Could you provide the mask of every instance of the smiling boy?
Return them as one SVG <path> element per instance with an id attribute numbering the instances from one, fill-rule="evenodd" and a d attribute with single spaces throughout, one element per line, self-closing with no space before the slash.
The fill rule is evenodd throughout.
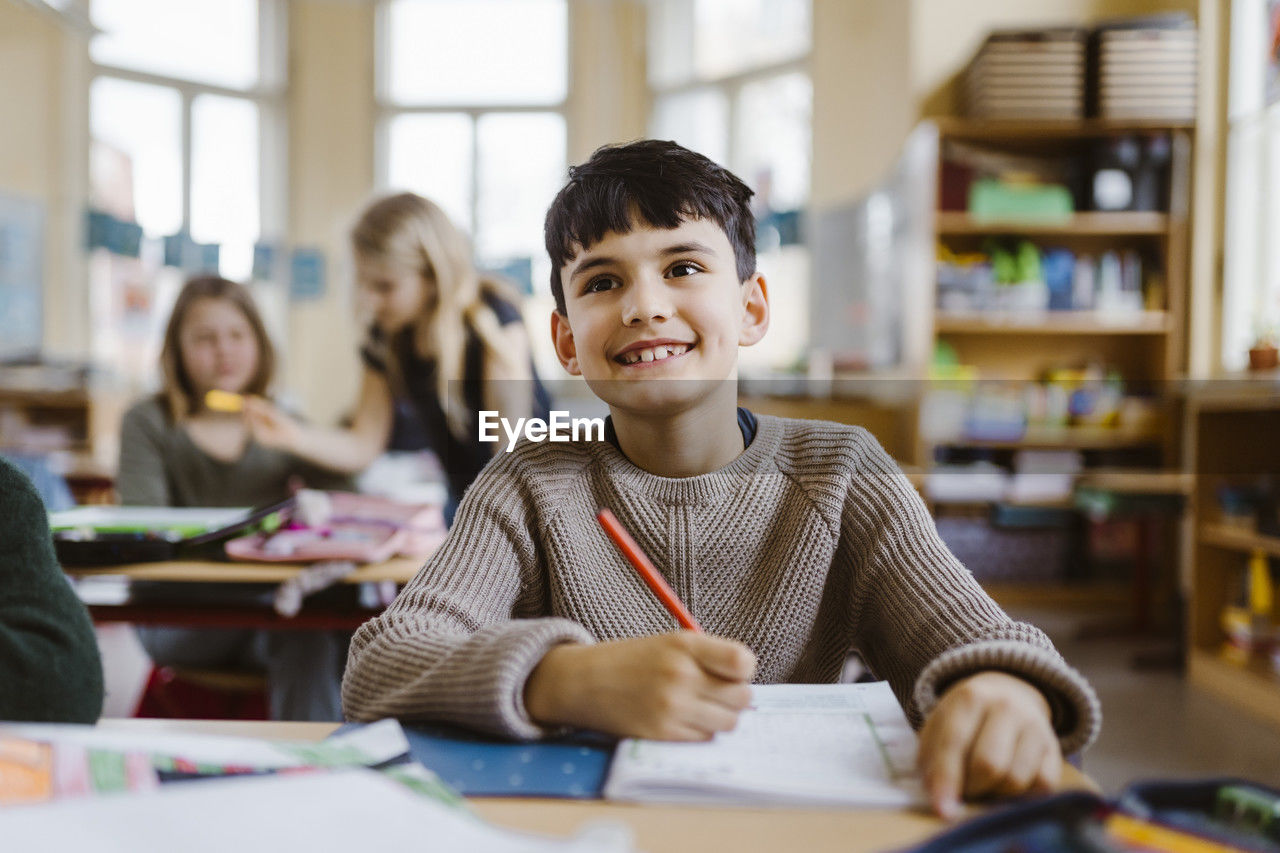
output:
<path id="1" fill-rule="evenodd" d="M 728 171 L 672 142 L 645 141 L 601 149 L 572 173 L 547 215 L 546 239 L 557 306 L 550 323 L 556 351 L 568 373 L 581 376 L 611 410 L 605 442 L 523 443 L 492 461 L 467 494 L 449 539 L 386 612 L 361 628 L 352 644 L 344 686 L 345 710 L 355 720 L 385 716 L 453 722 L 512 737 L 533 738 L 568 728 L 588 728 L 625 736 L 697 741 L 732 728 L 749 699 L 749 683 L 835 682 L 848 651 L 857 650 L 877 675 L 888 680 L 912 723 L 922 726 L 920 756 L 927 787 L 939 813 L 954 814 L 960 796 L 1013 795 L 1055 785 L 1063 753 L 1083 749 L 1096 735 L 1101 715 L 1092 689 L 1035 627 L 1009 620 L 946 549 L 918 495 L 873 438 L 859 427 L 754 415 L 736 406 L 737 352 L 763 338 L 770 320 L 765 279 L 756 271 L 749 189 Z M 708 633 L 679 630 L 597 525 L 594 512 L 603 505 L 614 510 Z"/>

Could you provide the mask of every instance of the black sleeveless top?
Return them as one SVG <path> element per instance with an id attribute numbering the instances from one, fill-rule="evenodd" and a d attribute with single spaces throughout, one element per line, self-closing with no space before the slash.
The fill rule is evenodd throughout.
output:
<path id="1" fill-rule="evenodd" d="M 438 455 L 446 476 L 451 497 L 456 502 L 490 459 L 495 445 L 478 441 L 479 412 L 483 407 L 484 345 L 474 330 L 468 326 L 464 354 L 462 397 L 467 405 L 465 441 L 450 431 L 446 414 L 436 394 L 436 362 L 420 357 L 413 346 L 413 330 L 410 326 L 389 341 L 375 325 L 370 328 L 368 340 L 361 349 L 362 363 L 376 372 L 387 375 L 387 354 L 395 357 L 401 368 L 403 387 L 392 392 L 405 394 L 418 423 L 405 423 L 403 418 L 397 418 L 395 448 L 409 450 L 427 447 Z M 483 297 L 503 327 L 523 320 L 518 308 L 495 295 L 485 293 Z M 531 359 L 529 367 L 534 386 L 532 418 L 549 419 L 550 396 L 534 370 Z M 405 436 L 415 430 L 425 441 L 417 446 L 407 446 Z"/>

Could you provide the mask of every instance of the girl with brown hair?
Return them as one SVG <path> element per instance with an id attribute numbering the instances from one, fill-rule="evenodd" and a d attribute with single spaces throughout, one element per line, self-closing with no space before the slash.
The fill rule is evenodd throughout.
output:
<path id="1" fill-rule="evenodd" d="M 166 329 L 160 357 L 162 389 L 134 405 L 124 416 L 116 487 L 123 505 L 220 507 L 257 506 L 283 501 L 299 483 L 318 488 L 341 488 L 348 479 L 284 451 L 256 442 L 243 415 L 212 410 L 204 402 L 210 390 L 262 397 L 270 392 L 275 366 L 274 349 L 248 289 L 237 283 L 214 276 L 189 280 L 177 298 Z M 262 669 L 267 673 L 270 710 L 273 719 L 337 721 L 342 718 L 338 693 L 348 636 L 330 632 L 229 630 L 138 627 L 138 637 L 157 665 Z"/>

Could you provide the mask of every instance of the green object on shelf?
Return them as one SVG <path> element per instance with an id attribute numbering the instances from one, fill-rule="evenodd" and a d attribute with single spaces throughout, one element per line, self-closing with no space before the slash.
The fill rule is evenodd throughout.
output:
<path id="1" fill-rule="evenodd" d="M 1073 199 L 1067 187 L 1054 184 L 1011 184 L 988 178 L 978 180 L 971 184 L 968 201 L 969 214 L 975 219 L 1008 220 L 1022 220 L 1039 223 L 1066 222 L 1073 214 Z"/>

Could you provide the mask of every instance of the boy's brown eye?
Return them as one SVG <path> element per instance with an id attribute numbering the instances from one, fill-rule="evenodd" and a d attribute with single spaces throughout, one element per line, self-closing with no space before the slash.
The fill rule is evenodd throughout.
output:
<path id="1" fill-rule="evenodd" d="M 694 274 L 700 271 L 697 266 L 689 263 L 679 263 L 670 268 L 670 274 L 674 277 L 682 277 Z"/>
<path id="2" fill-rule="evenodd" d="M 601 277 L 590 280 L 583 289 L 583 293 L 591 293 L 607 291 L 611 289 L 615 286 L 616 280 L 606 277 Z"/>

